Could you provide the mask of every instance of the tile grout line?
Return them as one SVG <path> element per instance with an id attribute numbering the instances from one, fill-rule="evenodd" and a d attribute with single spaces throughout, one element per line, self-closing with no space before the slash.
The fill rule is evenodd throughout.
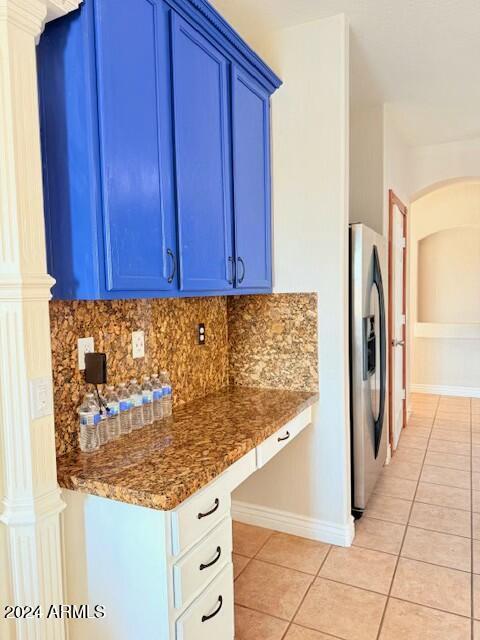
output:
<path id="1" fill-rule="evenodd" d="M 303 603 L 328 557 L 333 545 L 329 545 L 329 548 L 316 573 L 311 574 L 288 567 L 262 559 L 258 557 L 261 552 L 274 535 L 279 532 L 271 530 L 271 533 L 261 546 L 253 557 L 249 558 L 248 562 L 235 579 L 234 582 L 246 568 L 251 561 L 263 562 L 270 565 L 293 570 L 308 576 L 312 579 L 308 587 L 299 604 L 295 610 L 290 621 L 278 617 L 250 607 L 236 603 L 234 605 L 243 607 L 245 609 L 268 615 L 281 621 L 288 623 L 284 633 L 280 640 L 283 640 L 286 636 L 289 630 L 294 623 L 294 619 Z M 338 636 L 329 636 L 336 639 Z"/>
<path id="2" fill-rule="evenodd" d="M 269 560 L 264 559 L 255 557 L 249 560 L 255 560 L 256 562 L 289 570 L 307 576 L 315 578 L 318 576 L 317 572 L 313 573 L 310 573 L 306 571 L 283 564 Z M 290 535 L 289 533 L 284 535 Z M 323 565 L 323 559 L 322 561 L 322 567 Z M 326 542 L 322 544 L 327 544 Z M 329 552 L 328 550 L 327 556 Z"/>
<path id="3" fill-rule="evenodd" d="M 252 558 L 252 560 L 254 559 L 256 560 L 257 559 L 259 554 L 264 548 L 271 539 L 277 532 L 273 530 L 269 530 L 272 532 L 270 534 L 264 542 L 259 548 Z"/>
<path id="4" fill-rule="evenodd" d="M 270 530 L 270 534 L 265 541 L 261 546 L 256 553 L 256 554 L 251 557 L 245 556 L 242 554 L 237 553 L 237 555 L 239 555 L 243 557 L 248 558 L 248 562 L 245 565 L 240 571 L 234 579 L 234 583 L 238 578 L 245 570 L 250 563 L 257 558 L 257 556 L 267 543 L 273 536 L 276 532 L 272 530 Z M 233 549 L 232 553 L 236 553 L 234 549 Z"/>
<path id="5" fill-rule="evenodd" d="M 470 536 L 463 536 L 459 533 L 451 533 L 448 531 L 437 529 L 428 529 L 417 524 L 411 525 L 417 529 L 421 529 L 424 531 L 432 531 L 435 533 L 445 533 L 451 536 L 456 536 L 459 538 L 465 538 L 470 541 Z M 444 507 L 440 504 L 435 504 L 432 502 L 425 502 L 422 500 L 414 500 L 420 504 L 424 504 L 430 507 L 436 507 L 445 509 L 449 509 L 452 511 L 460 511 L 463 513 L 470 513 L 470 509 L 458 509 L 455 507 Z M 380 520 L 380 522 L 387 522 L 391 524 L 399 524 L 404 525 L 408 523 L 402 522 L 398 520 L 387 520 L 384 518 L 380 518 L 377 516 L 367 516 L 372 520 Z M 413 500 L 406 500 L 403 498 L 394 498 L 397 500 L 402 500 L 405 502 L 413 502 Z M 391 496 L 378 496 L 381 498 L 390 498 Z M 442 487 L 445 485 L 437 485 Z M 458 488 L 457 486 L 452 488 Z"/>
<path id="6" fill-rule="evenodd" d="M 320 572 L 327 560 L 334 545 L 330 545 L 328 550 L 318 569 L 306 591 L 299 604 L 295 610 L 289 623 L 285 631 L 280 640 L 284 640 L 286 637 L 290 629 L 294 623 L 295 618 L 304 602 L 311 589 L 319 575 Z"/>
<path id="7" fill-rule="evenodd" d="M 234 578 L 234 583 L 240 576 L 251 562 L 252 558 L 248 558 L 247 556 L 241 556 L 247 558 L 247 562 L 245 564 L 239 572 Z M 240 554 L 235 554 L 238 555 L 242 555 Z M 233 553 L 235 553 L 234 551 Z"/>
<path id="8" fill-rule="evenodd" d="M 420 470 L 412 500 L 402 498 L 392 497 L 410 503 L 406 523 L 401 523 L 373 516 L 371 519 L 399 525 L 405 527 L 398 553 L 394 553 L 383 551 L 384 554 L 397 557 L 388 592 L 387 594 L 357 586 L 326 577 L 321 579 L 355 588 L 386 597 L 379 628 L 375 639 L 379 640 L 383 629 L 387 610 L 390 600 L 397 600 L 436 611 L 442 612 L 469 620 L 471 624 L 471 636 L 472 640 L 474 636 L 474 609 L 473 536 L 473 481 L 474 477 L 473 462 L 473 431 L 472 402 L 470 398 L 470 443 L 466 443 L 470 448 L 470 458 L 471 462 L 470 475 L 470 523 L 471 599 L 471 609 L 470 616 L 413 601 L 392 595 L 392 591 L 400 559 L 407 556 L 401 556 L 405 543 L 406 537 L 409 527 L 416 528 L 426 531 L 437 531 L 410 524 L 412 512 L 416 503 L 421 501 L 416 499 L 423 471 L 424 470 L 435 423 L 441 402 L 441 398 L 439 396 L 432 420 L 432 426 L 420 464 Z M 334 546 L 330 545 L 316 573 L 312 574 L 296 569 L 296 571 L 310 577 L 311 581 L 293 614 L 290 620 L 268 614 L 287 625 L 281 637 L 284 640 L 295 624 L 295 618 L 309 594 L 315 582 L 320 576 L 321 571 L 327 561 Z M 276 532 L 271 530 L 270 534 L 254 555 L 250 558 L 237 577 L 244 571 L 250 562 L 254 560 L 275 566 L 289 569 L 293 568 L 263 559 L 258 557 Z M 464 569 L 411 558 L 421 563 L 467 573 Z M 460 536 L 454 533 L 442 531 L 437 532 L 468 540 L 468 536 Z M 256 611 L 265 615 L 265 612 L 239 604 L 238 606 L 248 610 Z M 427 482 L 433 486 L 442 486 L 446 488 L 457 489 L 457 487 Z M 437 465 L 428 465 L 453 471 L 463 471 L 460 469 L 454 469 Z M 338 636 L 328 633 L 322 632 L 326 637 L 338 640 Z M 302 628 L 318 631 L 319 630 L 307 625 L 298 625 Z M 393 475 L 394 479 L 412 481 L 412 478 L 398 478 Z M 458 487 L 459 490 L 467 491 L 467 487 Z M 352 545 L 358 548 L 370 549 L 359 545 Z M 467 458 L 466 454 L 453 454 Z M 462 512 L 468 512 L 468 509 L 461 509 Z M 456 507 L 444 507 L 454 509 Z M 431 506 L 441 506 L 433 504 Z"/>
<path id="9" fill-rule="evenodd" d="M 397 596 L 388 596 L 384 593 L 370 590 L 363 587 L 354 586 L 325 577 L 317 576 L 323 580 L 369 593 L 382 596 L 389 600 L 394 600 L 424 608 L 433 611 L 444 613 L 457 618 L 461 618 L 467 620 L 471 620 L 471 616 L 459 613 L 425 604 L 421 604 L 403 597 Z M 260 609 L 256 609 L 251 606 L 247 606 L 243 604 L 235 603 L 235 606 L 267 616 L 288 624 L 288 628 L 284 632 L 286 634 L 290 627 L 295 624 L 300 627 L 309 629 L 332 636 L 324 631 L 320 631 L 313 627 L 303 624 L 296 623 L 294 619 L 288 620 L 271 613 L 267 613 Z M 302 605 L 313 583 L 311 583 L 298 608 Z M 297 612 L 296 610 L 294 618 Z"/>
<path id="10" fill-rule="evenodd" d="M 405 540 L 407 534 L 411 516 L 414 505 L 417 492 L 424 466 L 431 435 L 427 439 L 427 445 L 425 449 L 422 461 L 422 465 L 420 475 L 417 481 L 416 487 L 410 507 L 404 532 L 400 546 L 394 570 L 392 576 L 388 593 L 380 622 L 379 628 L 377 633 L 376 640 L 380 640 L 387 609 L 390 601 L 393 587 Z M 440 401 L 440 396 L 437 401 L 432 420 L 432 430 L 438 410 Z"/>

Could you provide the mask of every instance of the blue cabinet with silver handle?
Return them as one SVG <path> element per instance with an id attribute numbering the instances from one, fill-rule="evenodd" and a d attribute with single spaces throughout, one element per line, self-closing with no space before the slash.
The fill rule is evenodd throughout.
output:
<path id="1" fill-rule="evenodd" d="M 108 299 L 264 292 L 271 290 L 270 131 L 270 96 L 281 83 L 277 77 L 205 0 L 86 0 L 77 11 L 48 24 L 38 46 L 38 58 L 48 270 L 56 279 L 53 296 L 62 299 Z"/>

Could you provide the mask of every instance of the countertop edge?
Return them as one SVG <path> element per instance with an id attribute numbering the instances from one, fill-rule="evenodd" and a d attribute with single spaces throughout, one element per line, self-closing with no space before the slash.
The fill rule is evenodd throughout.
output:
<path id="1" fill-rule="evenodd" d="M 225 456 L 218 464 L 214 465 L 205 473 L 205 477 L 200 479 L 200 486 L 196 486 L 191 492 L 187 488 L 183 493 L 179 493 L 177 488 L 173 494 L 165 493 L 161 495 L 136 489 L 131 489 L 123 485 L 109 483 L 108 480 L 85 479 L 72 475 L 59 473 L 57 478 L 60 488 L 117 501 L 133 505 L 166 512 L 175 509 L 199 491 L 203 490 L 207 485 L 214 481 L 231 466 L 261 444 L 282 427 L 307 409 L 319 402 L 319 393 L 313 393 L 310 397 L 298 404 L 294 411 L 290 411 L 282 418 L 281 422 L 277 421 L 266 429 L 258 438 L 249 438 L 241 443 L 243 444 Z"/>

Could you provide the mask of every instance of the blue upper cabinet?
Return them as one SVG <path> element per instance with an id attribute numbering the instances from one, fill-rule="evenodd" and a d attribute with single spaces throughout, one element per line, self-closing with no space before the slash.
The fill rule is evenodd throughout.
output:
<path id="1" fill-rule="evenodd" d="M 174 200 L 172 194 L 172 146 L 169 105 L 170 101 L 169 66 L 164 64 L 168 53 L 168 33 L 162 21 L 162 6 L 151 0 L 100 0 L 95 3 L 95 26 L 99 131 L 99 150 L 102 192 L 106 279 L 108 292 L 169 290 L 175 287 L 174 273 L 176 254 Z"/>
<path id="2" fill-rule="evenodd" d="M 57 281 L 53 291 L 55 297 L 95 299 L 156 295 L 160 292 L 172 292 L 178 287 L 175 274 L 177 255 L 176 243 L 172 132 L 170 114 L 171 90 L 169 62 L 169 13 L 165 5 L 154 0 L 98 0 L 85 3 L 80 10 L 63 20 L 54 21 L 41 39 L 39 50 L 41 114 L 49 269 Z"/>
<path id="3" fill-rule="evenodd" d="M 270 177 L 270 114 L 269 93 L 249 74 L 235 65 L 232 71 L 232 138 L 235 224 L 236 254 L 236 287 L 242 289 L 269 289 L 272 285 Z"/>
<path id="4" fill-rule="evenodd" d="M 214 291 L 227 290 L 233 288 L 233 220 L 232 211 L 229 106 L 229 64 L 225 56 L 220 52 L 203 36 L 175 13 L 172 17 L 172 34 L 174 110 L 179 241 L 180 259 L 181 288 L 185 291 Z"/>
<path id="5" fill-rule="evenodd" d="M 84 0 L 79 10 L 48 24 L 38 46 L 38 58 L 48 269 L 57 282 L 53 290 L 54 297 L 66 299 L 104 299 L 177 296 L 271 291 L 271 250 L 269 98 L 281 82 L 205 0 Z"/>

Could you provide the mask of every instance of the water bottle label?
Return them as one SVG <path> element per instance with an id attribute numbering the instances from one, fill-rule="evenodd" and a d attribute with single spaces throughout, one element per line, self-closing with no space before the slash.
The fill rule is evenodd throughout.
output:
<path id="1" fill-rule="evenodd" d="M 108 416 L 110 417 L 115 416 L 119 414 L 120 407 L 118 402 L 110 402 L 107 404 L 108 410 Z"/>
<path id="2" fill-rule="evenodd" d="M 152 403 L 153 399 L 153 392 L 151 391 L 143 391 L 143 404 L 148 404 Z"/>
<path id="3" fill-rule="evenodd" d="M 131 396 L 131 400 L 134 407 L 138 407 L 142 406 L 143 402 L 143 398 L 141 394 L 134 394 Z"/>
<path id="4" fill-rule="evenodd" d="M 153 392 L 153 400 L 155 401 L 161 399 L 163 394 L 163 390 L 161 389 L 155 389 Z"/>
<path id="5" fill-rule="evenodd" d="M 172 393 L 172 387 L 168 385 L 167 385 L 163 387 L 163 395 L 171 395 Z"/>
<path id="6" fill-rule="evenodd" d="M 99 413 L 93 414 L 95 413 L 80 413 L 80 424 L 86 426 L 93 426 L 97 425 L 100 421 L 101 417 Z"/>
<path id="7" fill-rule="evenodd" d="M 124 400 L 120 401 L 120 411 L 123 412 L 127 411 L 131 408 L 131 404 L 130 400 Z"/>

